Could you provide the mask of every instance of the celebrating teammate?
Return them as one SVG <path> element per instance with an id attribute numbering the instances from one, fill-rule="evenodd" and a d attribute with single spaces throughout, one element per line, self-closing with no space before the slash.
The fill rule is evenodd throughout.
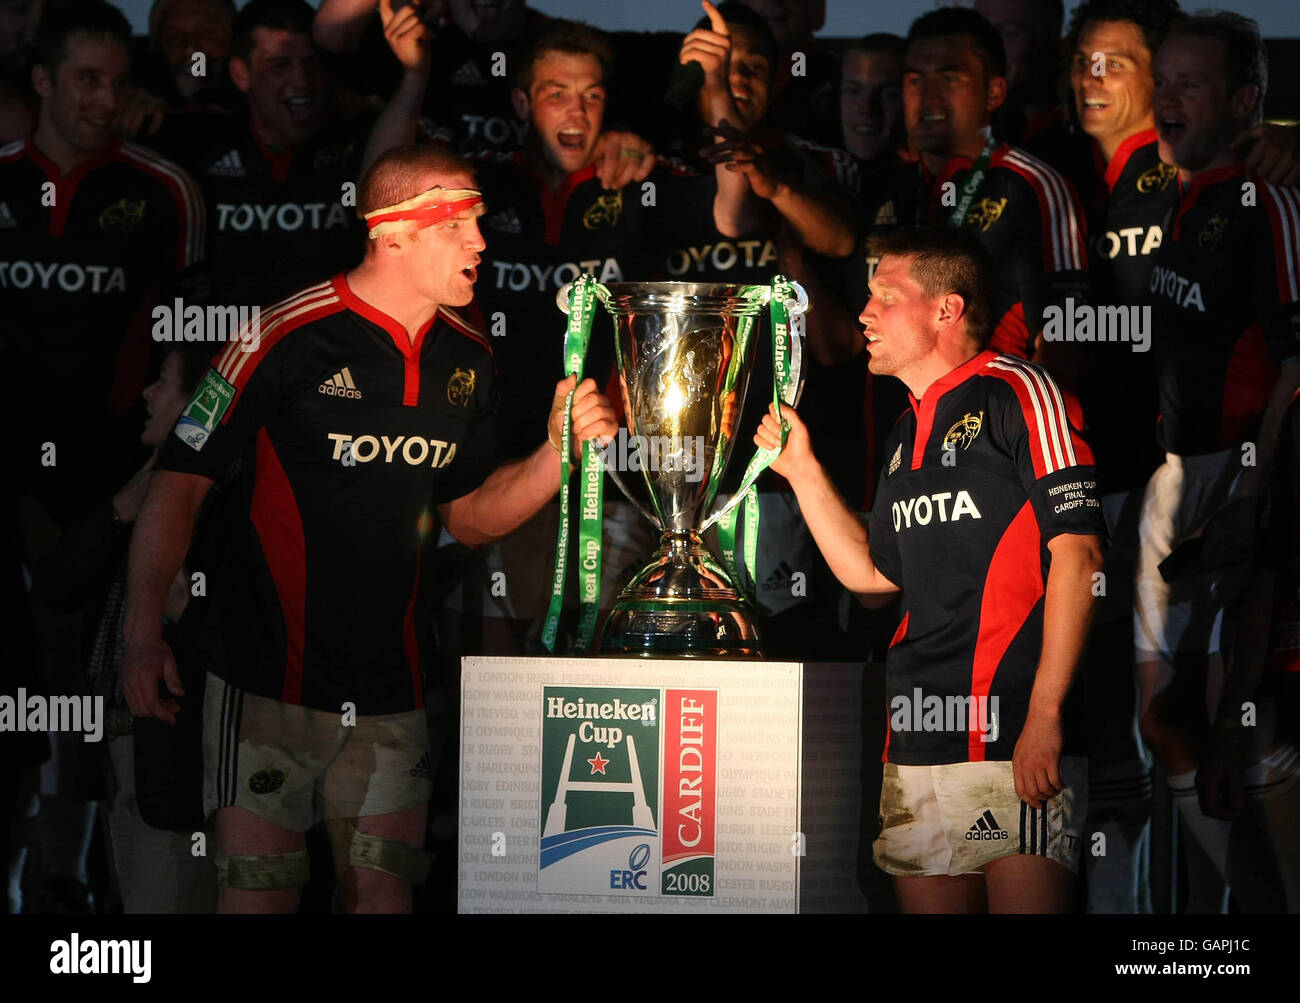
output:
<path id="1" fill-rule="evenodd" d="M 892 876 L 906 912 L 973 912 L 1047 912 L 1064 911 L 1079 860 L 1087 776 L 1072 682 L 1091 614 L 1093 574 L 1101 567 L 1102 523 L 1090 450 L 1077 431 L 1082 419 L 1076 401 L 1036 365 L 987 349 L 993 326 L 992 263 L 971 234 L 955 228 L 896 232 L 875 245 L 880 261 L 862 317 L 873 373 L 894 376 L 909 388 L 912 407 L 893 428 L 868 530 L 835 493 L 798 415 L 782 408 L 790 437 L 773 467 L 790 481 L 820 550 L 841 582 L 859 595 L 885 597 L 901 591 L 903 614 L 885 664 L 890 714 L 875 861 Z M 758 446 L 780 449 L 779 421 L 773 408 L 754 437 Z"/>
<path id="2" fill-rule="evenodd" d="M 492 419 L 497 398 L 492 357 L 485 337 L 454 310 L 470 302 L 484 245 L 477 220 L 483 209 L 471 168 L 455 154 L 431 148 L 394 150 L 380 159 L 361 181 L 358 201 L 371 235 L 364 262 L 354 270 L 306 288 L 265 312 L 256 352 L 235 343 L 217 359 L 177 424 L 137 522 L 130 558 L 124 691 L 134 713 L 173 720 L 180 686 L 173 659 L 159 636 L 163 599 L 184 554 L 195 514 L 214 479 L 240 450 L 253 449 L 250 523 L 245 537 L 231 541 L 228 564 L 209 587 L 223 625 L 220 678 L 209 678 L 205 699 L 205 807 L 217 811 L 221 911 L 292 911 L 308 872 L 304 835 L 316 819 L 312 800 L 321 803 L 349 911 L 406 911 L 425 864 L 421 849 L 430 784 L 423 696 L 422 567 L 437 516 L 459 541 L 477 545 L 507 534 L 539 510 L 559 486 L 557 454 L 545 441 L 522 460 L 496 468 Z M 616 432 L 612 409 L 591 382 L 557 384 L 546 435 L 559 442 L 566 394 L 574 390 L 573 425 L 577 440 Z M 173 696 L 159 696 L 163 678 Z"/>

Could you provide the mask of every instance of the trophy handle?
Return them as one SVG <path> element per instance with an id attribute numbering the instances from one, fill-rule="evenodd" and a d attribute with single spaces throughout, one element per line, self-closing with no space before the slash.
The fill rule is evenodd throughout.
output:
<path id="1" fill-rule="evenodd" d="M 663 526 L 660 518 L 633 494 L 613 465 L 605 463 L 603 467 L 625 497 L 662 532 Z M 561 286 L 556 295 L 556 306 L 567 316 L 570 312 L 572 281 Z M 608 291 L 601 283 L 594 283 L 595 292 L 602 302 L 607 301 Z"/>

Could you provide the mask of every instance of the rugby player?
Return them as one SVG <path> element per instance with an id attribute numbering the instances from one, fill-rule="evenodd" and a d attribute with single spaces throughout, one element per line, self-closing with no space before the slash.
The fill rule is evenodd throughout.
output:
<path id="1" fill-rule="evenodd" d="M 992 263 L 973 235 L 961 228 L 921 229 L 883 236 L 875 249 L 881 258 L 862 317 L 872 373 L 894 376 L 908 386 L 911 408 L 893 427 L 868 529 L 835 493 L 800 417 L 783 407 L 790 437 L 773 467 L 790 481 L 821 552 L 841 582 L 853 593 L 883 599 L 901 591 L 902 615 L 885 663 L 890 713 L 875 860 L 895 881 L 906 912 L 1023 912 L 1060 912 L 1066 909 L 1084 833 L 1086 776 L 1073 682 L 1092 608 L 1092 576 L 1101 568 L 1103 528 L 1090 449 L 1079 433 L 1078 403 L 1039 366 L 987 349 L 994 323 Z M 754 438 L 763 448 L 780 449 L 779 421 L 773 407 Z M 949 712 L 931 719 L 934 702 Z"/>
<path id="2" fill-rule="evenodd" d="M 460 542 L 476 546 L 506 535 L 536 513 L 560 486 L 556 447 L 544 441 L 523 459 L 497 467 L 492 417 L 498 391 L 488 339 L 457 311 L 470 302 L 485 245 L 477 224 L 482 204 L 469 163 L 449 151 L 433 147 L 398 149 L 382 156 L 360 182 L 359 205 L 372 237 L 359 267 L 309 287 L 266 311 L 256 352 L 236 344 L 217 358 L 165 446 L 133 536 L 129 567 L 124 692 L 134 714 L 174 720 L 180 686 L 173 657 L 159 636 L 163 598 L 184 554 L 194 518 L 214 478 L 242 449 L 254 449 L 250 523 L 212 592 L 221 620 L 221 678 L 209 677 L 205 697 L 205 808 L 216 811 L 221 911 L 292 911 L 308 872 L 304 835 L 317 819 L 313 799 L 322 807 L 349 911 L 410 911 L 412 885 L 427 869 L 421 850 L 430 787 L 422 676 L 424 644 L 421 565 L 435 536 L 433 513 Z M 560 443 L 566 395 L 572 390 L 575 440 L 615 433 L 613 410 L 591 380 L 557 383 L 546 429 L 534 433 Z"/>
<path id="3" fill-rule="evenodd" d="M 1150 282 L 1163 463 L 1150 478 L 1142 505 L 1134 619 L 1142 734 L 1169 774 L 1169 784 L 1182 816 L 1219 871 L 1232 882 L 1229 860 L 1234 823 L 1209 817 L 1199 805 L 1195 782 L 1198 764 L 1206 754 L 1209 722 L 1219 709 L 1225 653 L 1232 647 L 1232 633 L 1224 613 L 1242 586 L 1242 569 L 1206 571 L 1166 581 L 1160 567 L 1178 540 L 1196 531 L 1227 497 L 1235 481 L 1271 469 L 1282 419 L 1297 382 L 1300 328 L 1300 200 L 1293 189 L 1273 185 L 1247 169 L 1240 161 L 1239 139 L 1261 121 L 1267 82 L 1266 56 L 1255 23 L 1232 13 L 1186 18 L 1175 23 L 1156 55 L 1154 112 L 1161 160 L 1176 167 L 1181 199 L 1169 218 Z M 1269 758 L 1277 750 L 1255 746 L 1246 762 L 1264 765 L 1254 784 L 1262 791 L 1282 791 L 1295 763 Z M 1253 908 L 1242 887 L 1236 888 L 1242 909 Z"/>
<path id="4" fill-rule="evenodd" d="M 1082 345 L 1078 391 L 1096 461 L 1099 486 L 1110 538 L 1104 595 L 1100 596 L 1087 654 L 1088 699 L 1092 757 L 1090 763 L 1090 830 L 1105 833 L 1107 853 L 1086 856 L 1090 912 L 1149 912 L 1144 879 L 1151 813 L 1150 755 L 1139 741 L 1131 622 L 1140 494 L 1160 458 L 1155 437 L 1155 376 L 1148 328 L 1140 343 L 1142 307 L 1150 303 L 1150 271 L 1160 247 L 1165 217 L 1178 200 L 1177 170 L 1159 159 L 1153 109 L 1152 59 L 1170 23 L 1180 14 L 1176 0 L 1090 0 L 1075 11 L 1070 29 L 1071 79 L 1076 114 L 1088 143 L 1079 150 L 1070 174 L 1087 207 L 1092 304 L 1118 309 L 1131 340 Z"/>
<path id="5" fill-rule="evenodd" d="M 970 9 L 943 8 L 918 17 L 909 30 L 903 77 L 903 105 L 909 145 L 920 154 L 920 162 L 885 168 L 864 182 L 866 237 L 922 221 L 949 221 L 991 136 L 992 115 L 1003 104 L 1007 89 L 1005 56 L 1000 36 L 984 18 Z M 1015 146 L 995 140 L 983 181 L 971 196 L 964 220 L 997 262 L 994 349 L 1051 363 L 1052 367 L 1069 371 L 1068 354 L 1057 344 L 1041 341 L 1047 307 L 1062 307 L 1066 298 L 1083 299 L 1087 284 L 1082 207 L 1068 182 L 1054 169 Z M 869 254 L 863 254 L 868 279 L 874 264 Z"/>

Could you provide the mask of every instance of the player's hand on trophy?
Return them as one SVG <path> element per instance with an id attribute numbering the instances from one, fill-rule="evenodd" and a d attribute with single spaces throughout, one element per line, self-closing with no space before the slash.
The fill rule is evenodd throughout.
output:
<path id="1" fill-rule="evenodd" d="M 653 144 L 635 133 L 620 131 L 609 131 L 600 135 L 595 151 L 596 173 L 604 189 L 617 190 L 628 184 L 644 181 L 652 171 L 656 161 Z"/>
<path id="2" fill-rule="evenodd" d="M 1063 789 L 1059 767 L 1063 744 L 1061 724 L 1058 716 L 1046 716 L 1031 709 L 1013 752 L 1012 764 L 1015 788 L 1020 799 L 1036 809 L 1042 809 L 1048 801 Z"/>
<path id="3" fill-rule="evenodd" d="M 679 54 L 679 62 L 684 65 L 694 62 L 699 63 L 704 73 L 704 91 L 714 98 L 730 101 L 729 66 L 731 41 L 725 20 L 714 5 L 706 0 L 701 5 L 710 22 L 710 28 L 692 30 L 685 38 Z"/>
<path id="4" fill-rule="evenodd" d="M 159 634 L 142 641 L 128 640 L 125 646 L 122 674 L 122 689 L 129 708 L 135 717 L 157 717 L 172 724 L 176 723 L 176 713 L 180 710 L 178 702 L 170 697 L 164 698 L 159 691 L 159 682 L 165 681 L 167 689 L 173 696 L 184 695 L 175 658 L 170 648 Z"/>
<path id="5" fill-rule="evenodd" d="M 1271 123 L 1265 123 L 1244 132 L 1233 144 L 1234 150 L 1243 157 L 1245 168 L 1271 184 L 1289 187 L 1300 184 L 1300 127 L 1289 127 Z"/>
<path id="6" fill-rule="evenodd" d="M 589 377 L 577 385 L 572 407 L 572 440 L 574 460 L 581 458 L 580 444 L 588 439 L 596 439 L 599 445 L 605 445 L 617 434 L 618 426 L 614 410 L 608 399 L 600 393 L 594 380 Z M 558 452 L 562 439 L 566 399 L 569 392 L 574 389 L 577 377 L 571 375 L 558 383 L 548 423 L 548 440 Z"/>
<path id="7" fill-rule="evenodd" d="M 427 77 L 431 67 L 431 43 L 434 33 L 421 18 L 422 4 L 417 0 L 394 11 L 392 0 L 379 0 L 379 11 L 385 39 L 405 72 Z"/>
<path id="8" fill-rule="evenodd" d="M 787 405 L 781 408 L 781 419 L 777 418 L 775 404 L 771 404 L 754 437 L 755 444 L 761 448 L 781 451 L 769 468 L 793 482 L 804 479 L 810 467 L 817 463 L 807 428 L 795 410 Z M 789 430 L 784 448 L 781 447 L 781 423 L 783 419 Z"/>

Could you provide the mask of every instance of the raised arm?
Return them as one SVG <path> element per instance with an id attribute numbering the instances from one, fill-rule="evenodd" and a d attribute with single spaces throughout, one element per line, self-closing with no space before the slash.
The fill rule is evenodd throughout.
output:
<path id="1" fill-rule="evenodd" d="M 859 595 L 890 596 L 900 591 L 900 587 L 883 575 L 872 560 L 867 528 L 842 500 L 813 452 L 807 428 L 793 409 L 784 406 L 780 412 L 790 427 L 786 445 L 771 468 L 786 478 L 794 489 L 801 512 L 828 566 L 846 588 Z M 761 448 L 776 449 L 780 447 L 779 423 L 772 405 L 753 440 Z"/>
<path id="2" fill-rule="evenodd" d="M 571 376 L 558 383 L 548 425 L 548 440 L 526 458 L 499 467 L 475 490 L 439 507 L 439 514 L 448 530 L 460 543 L 480 545 L 509 534 L 537 513 L 560 487 L 558 444 L 561 440 L 565 400 L 577 380 Z M 598 392 L 595 381 L 589 378 L 578 385 L 573 404 L 573 439 L 576 455 L 580 455 L 576 445 L 590 438 L 613 437 L 618 428 L 613 409 L 608 400 Z"/>
<path id="3" fill-rule="evenodd" d="M 404 6 L 394 13 L 391 0 L 379 0 L 379 10 L 386 41 L 403 68 L 402 78 L 373 126 L 364 151 L 361 169 L 362 174 L 384 153 L 389 150 L 413 144 L 417 137 L 420 113 L 431 72 L 431 30 L 420 20 L 416 6 Z"/>
<path id="4" fill-rule="evenodd" d="M 330 52 L 342 54 L 355 50 L 360 44 L 364 35 L 367 23 L 377 10 L 377 0 L 324 0 L 316 13 L 313 23 L 313 38 L 320 47 Z"/>

